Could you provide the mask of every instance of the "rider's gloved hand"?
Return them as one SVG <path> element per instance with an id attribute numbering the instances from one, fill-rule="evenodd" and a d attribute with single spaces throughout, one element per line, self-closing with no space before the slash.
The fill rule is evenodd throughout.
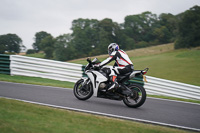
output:
<path id="1" fill-rule="evenodd" d="M 100 65 L 98 64 L 94 64 L 96 65 L 93 65 L 94 70 L 100 70 Z"/>

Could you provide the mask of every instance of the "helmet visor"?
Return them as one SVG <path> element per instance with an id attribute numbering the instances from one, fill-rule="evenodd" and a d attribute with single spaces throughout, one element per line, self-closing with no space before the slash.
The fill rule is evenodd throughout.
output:
<path id="1" fill-rule="evenodd" d="M 110 56 L 113 51 L 112 47 L 109 47 L 108 49 L 108 53 Z"/>

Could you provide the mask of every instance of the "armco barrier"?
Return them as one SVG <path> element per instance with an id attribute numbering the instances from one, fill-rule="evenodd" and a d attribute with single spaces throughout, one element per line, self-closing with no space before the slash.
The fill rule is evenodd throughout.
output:
<path id="1" fill-rule="evenodd" d="M 11 63 L 10 65 L 11 75 L 22 75 L 26 76 L 39 77 L 52 79 L 64 81 L 75 82 L 83 76 L 83 65 L 71 63 L 56 61 L 37 58 L 23 56 L 15 55 L 11 55 L 10 57 Z M 179 98 L 192 99 L 200 100 L 200 87 L 198 86 L 191 85 L 173 81 L 157 78 L 149 76 L 147 76 L 146 75 L 148 83 L 144 83 L 144 88 L 146 89 L 147 93 L 148 94 L 159 95 L 170 96 Z"/>
<path id="2" fill-rule="evenodd" d="M 147 76 L 147 80 L 148 82 L 144 84 L 144 88 L 145 88 L 148 94 L 159 95 L 169 96 L 173 97 L 189 99 L 195 99 L 200 100 L 200 87 L 198 86 L 191 85 L 183 83 L 167 80 L 153 77 L 149 76 Z"/>
<path id="3" fill-rule="evenodd" d="M 10 56 L 9 55 L 1 54 L 0 55 L 0 73 L 3 74 L 10 74 Z"/>
<path id="4" fill-rule="evenodd" d="M 82 69 L 82 65 L 78 64 L 63 62 L 50 60 L 37 58 L 23 56 L 15 55 L 11 55 L 10 58 L 11 62 L 10 67 L 11 71 L 11 75 L 19 75 L 35 77 L 39 77 L 52 79 L 64 81 L 75 82 L 83 75 Z"/>

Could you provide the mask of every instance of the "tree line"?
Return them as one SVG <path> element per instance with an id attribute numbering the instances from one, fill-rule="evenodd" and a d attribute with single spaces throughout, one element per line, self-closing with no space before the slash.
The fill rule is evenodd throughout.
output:
<path id="1" fill-rule="evenodd" d="M 14 34 L 9 34 L 11 33 L 4 35 L 0 35 L 0 54 L 4 54 L 5 52 L 8 53 L 18 53 L 23 49 L 25 49 L 25 46 L 22 44 L 22 40 L 18 35 Z"/>
<path id="2" fill-rule="evenodd" d="M 98 55 L 107 53 L 107 47 L 109 43 L 115 42 L 119 44 L 120 48 L 127 50 L 157 45 L 166 43 L 175 42 L 175 48 L 186 48 L 195 47 L 200 45 L 200 6 L 195 6 L 184 12 L 177 15 L 173 15 L 169 13 L 163 13 L 158 16 L 157 15 L 147 11 L 140 14 L 126 16 L 124 19 L 124 23 L 120 24 L 112 21 L 112 19 L 106 18 L 102 20 L 92 19 L 84 19 L 80 18 L 72 21 L 71 34 L 64 34 L 54 38 L 51 34 L 44 31 L 37 32 L 34 38 L 33 49 L 28 50 L 26 54 L 42 51 L 45 53 L 45 58 L 58 60 L 63 61 L 84 57 Z M 10 35 L 0 35 L 0 48 L 5 46 L 4 51 L 10 49 L 6 46 L 12 44 L 2 45 L 5 40 L 5 36 L 11 36 Z M 19 41 L 20 44 L 23 41 Z M 19 46 L 22 47 L 22 45 Z"/>

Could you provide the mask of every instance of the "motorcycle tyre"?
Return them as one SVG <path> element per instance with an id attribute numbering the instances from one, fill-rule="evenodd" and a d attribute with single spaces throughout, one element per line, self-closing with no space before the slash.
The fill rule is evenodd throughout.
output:
<path id="1" fill-rule="evenodd" d="M 91 81 L 89 84 L 91 88 L 89 94 L 85 97 L 80 97 L 78 93 L 77 94 L 77 89 L 79 88 L 77 88 L 79 84 L 80 84 L 85 80 L 81 79 L 77 81 L 74 86 L 73 92 L 75 97 L 80 100 L 86 100 L 90 98 L 93 94 L 93 89 Z"/>
<path id="2" fill-rule="evenodd" d="M 144 87 L 141 86 L 136 84 L 132 84 L 127 87 L 131 88 L 131 86 L 135 86 L 139 88 L 140 88 L 140 89 L 142 93 L 142 98 L 141 99 L 138 103 L 133 105 L 129 104 L 127 100 L 125 99 L 127 98 L 123 98 L 123 101 L 126 106 L 133 108 L 137 108 L 143 105 L 146 99 L 146 92 L 144 88 Z"/>

